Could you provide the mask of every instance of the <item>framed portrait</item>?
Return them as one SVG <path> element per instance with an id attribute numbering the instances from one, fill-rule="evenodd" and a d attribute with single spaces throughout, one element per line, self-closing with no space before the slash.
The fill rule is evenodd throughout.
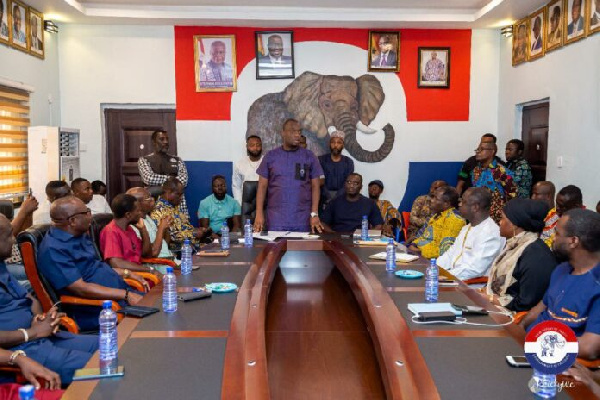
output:
<path id="1" fill-rule="evenodd" d="M 376 31 L 369 31 L 368 71 L 375 72 L 399 72 L 399 56 L 400 34 L 399 32 Z"/>
<path id="2" fill-rule="evenodd" d="M 589 15 L 588 22 L 589 20 L 588 29 L 588 34 L 592 34 L 600 31 L 600 0 L 588 0 L 589 4 L 589 11 L 587 15 Z"/>
<path id="3" fill-rule="evenodd" d="M 516 66 L 526 61 L 527 61 L 528 52 L 527 49 L 527 36 L 529 28 L 529 18 L 526 18 L 516 22 L 513 26 L 512 49 L 512 65 Z"/>
<path id="4" fill-rule="evenodd" d="M 564 20 L 564 44 L 568 44 L 584 38 L 587 32 L 587 17 L 588 13 L 587 0 L 566 0 L 567 5 Z"/>
<path id="5" fill-rule="evenodd" d="M 294 67 L 293 44 L 293 31 L 255 31 L 255 38 L 256 68 L 256 79 L 283 79 L 295 77 Z"/>
<path id="6" fill-rule="evenodd" d="M 28 10 L 26 5 L 17 0 L 12 0 L 8 3 L 9 7 L 9 29 L 10 43 L 13 47 L 23 51 L 28 52 L 29 48 L 28 35 L 29 37 L 29 23 Z"/>
<path id="7" fill-rule="evenodd" d="M 529 25 L 527 41 L 528 55 L 528 61 L 532 61 L 543 56 L 544 54 L 544 36 L 546 7 L 543 8 L 535 12 L 529 16 Z"/>
<path id="8" fill-rule="evenodd" d="M 235 92 L 237 89 L 237 76 L 235 35 L 197 35 L 193 36 L 194 48 L 195 76 L 196 92 Z"/>
<path id="9" fill-rule="evenodd" d="M 419 67 L 418 86 L 420 88 L 449 88 L 450 84 L 450 48 L 446 47 L 435 48 L 427 47 L 418 47 L 418 63 Z"/>
<path id="10" fill-rule="evenodd" d="M 563 32 L 564 28 L 563 23 L 563 16 L 565 8 L 565 0 L 552 0 L 546 7 L 546 11 L 544 21 L 544 30 L 545 34 L 544 41 L 545 52 L 551 51 L 561 47 L 563 44 Z"/>
<path id="11" fill-rule="evenodd" d="M 29 35 L 30 53 L 35 56 L 44 59 L 44 41 L 43 18 L 43 14 L 34 9 L 29 6 L 29 16 L 30 24 Z"/>
<path id="12" fill-rule="evenodd" d="M 9 44 L 10 35 L 9 32 L 10 23 L 9 22 L 9 14 L 8 0 L 0 0 L 0 43 Z"/>

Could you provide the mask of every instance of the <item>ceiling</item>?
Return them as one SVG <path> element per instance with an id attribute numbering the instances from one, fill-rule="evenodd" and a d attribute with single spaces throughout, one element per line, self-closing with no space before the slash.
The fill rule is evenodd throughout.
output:
<path id="1" fill-rule="evenodd" d="M 396 28 L 499 28 L 527 15 L 546 4 L 547 0 L 335 0 L 236 0 L 27 0 L 28 4 L 44 13 L 46 18 L 61 24 L 201 25 L 280 27 L 294 26 L 299 27 L 336 27 L 381 29 Z"/>

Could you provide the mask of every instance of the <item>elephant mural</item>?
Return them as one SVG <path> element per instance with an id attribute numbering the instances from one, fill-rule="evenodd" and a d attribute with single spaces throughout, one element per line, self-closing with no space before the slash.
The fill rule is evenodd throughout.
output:
<path id="1" fill-rule="evenodd" d="M 293 118 L 299 121 L 303 128 L 303 133 L 307 138 L 308 147 L 318 156 L 329 152 L 329 131 L 340 130 L 345 133 L 345 148 L 356 160 L 369 163 L 380 162 L 388 156 L 393 147 L 395 135 L 393 127 L 388 123 L 384 128 L 384 140 L 379 149 L 372 151 L 364 150 L 357 141 L 357 130 L 367 134 L 378 131 L 367 126 L 374 119 L 385 99 L 384 91 L 378 79 L 372 75 L 363 75 L 356 79 L 349 76 L 321 75 L 311 72 L 306 72 L 298 77 L 281 92 L 267 94 L 257 99 L 251 106 L 248 112 L 248 125 L 246 136 L 257 135 L 263 139 L 263 150 L 270 150 L 282 144 L 280 134 L 284 120 Z"/>

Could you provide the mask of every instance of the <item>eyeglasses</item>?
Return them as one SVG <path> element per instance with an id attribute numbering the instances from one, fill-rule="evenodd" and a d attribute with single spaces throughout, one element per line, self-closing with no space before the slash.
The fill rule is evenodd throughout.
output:
<path id="1" fill-rule="evenodd" d="M 65 218 L 67 220 L 79 215 L 91 215 L 91 211 L 88 207 L 86 210 L 87 211 L 78 212 L 71 215 Z"/>

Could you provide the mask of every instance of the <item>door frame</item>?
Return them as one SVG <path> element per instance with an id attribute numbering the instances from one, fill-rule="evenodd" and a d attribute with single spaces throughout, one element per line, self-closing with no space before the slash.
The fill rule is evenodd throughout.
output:
<path id="1" fill-rule="evenodd" d="M 105 184 L 107 180 L 108 146 L 107 139 L 105 111 L 109 109 L 122 110 L 147 109 L 152 110 L 156 109 L 171 110 L 176 110 L 176 105 L 171 103 L 158 104 L 138 103 L 101 103 L 100 106 L 102 135 L 101 139 L 101 143 L 102 154 L 101 152 L 102 166 L 101 178 Z"/>
<path id="2" fill-rule="evenodd" d="M 515 122 L 514 131 L 512 139 L 516 139 L 523 140 L 522 132 L 522 128 L 523 110 L 525 107 L 537 105 L 546 103 L 550 104 L 550 97 L 546 97 L 538 100 L 534 100 L 522 103 L 517 104 L 515 107 Z M 548 134 L 550 134 L 550 124 L 548 127 Z M 550 113 L 549 115 L 549 121 L 550 119 Z M 551 111 L 549 109 L 549 114 Z"/>

